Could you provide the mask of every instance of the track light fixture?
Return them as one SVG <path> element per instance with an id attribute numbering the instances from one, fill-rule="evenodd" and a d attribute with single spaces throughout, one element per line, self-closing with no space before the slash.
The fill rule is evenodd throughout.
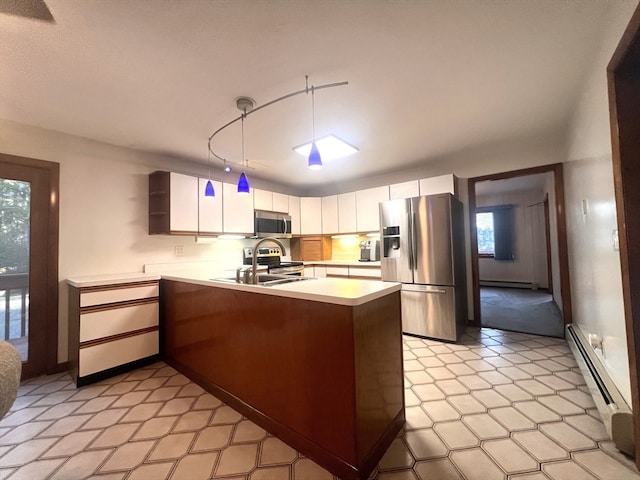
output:
<path id="1" fill-rule="evenodd" d="M 319 150 L 315 143 L 315 107 L 314 98 L 315 90 L 330 88 L 347 85 L 347 81 L 315 86 L 308 86 L 308 76 L 305 76 L 305 88 L 280 97 L 266 103 L 258 107 L 255 107 L 255 101 L 248 97 L 238 97 L 236 100 L 236 107 L 241 110 L 242 114 L 214 131 L 208 139 L 208 150 L 214 157 L 223 162 L 225 172 L 230 173 L 233 165 L 237 165 L 242 171 L 238 183 L 238 193 L 249 193 L 249 185 L 245 170 L 248 166 L 248 162 L 244 156 L 244 119 L 248 116 L 262 109 L 286 99 L 299 95 L 303 93 L 307 94 L 311 93 L 312 101 L 312 133 L 313 135 L 311 149 L 308 160 L 308 166 L 311 168 L 318 168 L 322 166 L 322 161 Z M 216 135 L 226 128 L 238 121 L 239 119 L 242 123 L 242 156 L 240 164 L 232 162 L 216 153 L 212 148 L 212 141 Z"/>

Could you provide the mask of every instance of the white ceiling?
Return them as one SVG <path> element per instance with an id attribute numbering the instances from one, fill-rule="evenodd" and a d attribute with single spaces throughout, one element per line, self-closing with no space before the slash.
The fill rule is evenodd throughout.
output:
<path id="1" fill-rule="evenodd" d="M 46 0 L 55 24 L 0 13 L 0 117 L 131 148 L 207 162 L 207 139 L 216 129 L 240 114 L 233 99 L 248 95 L 261 104 L 304 87 L 305 74 L 316 85 L 347 80 L 350 85 L 316 92 L 316 137 L 332 133 L 361 149 L 357 155 L 327 163 L 321 171 L 312 171 L 292 148 L 311 139 L 310 97 L 303 94 L 250 115 L 245 122 L 245 152 L 253 175 L 303 188 L 415 166 L 451 152 L 491 142 L 537 135 L 565 128 L 598 42 L 610 2 L 599 0 L 440 0 L 436 1 L 330 0 L 181 0 Z M 233 162 L 240 162 L 240 131 L 238 123 L 214 138 L 213 150 Z"/>

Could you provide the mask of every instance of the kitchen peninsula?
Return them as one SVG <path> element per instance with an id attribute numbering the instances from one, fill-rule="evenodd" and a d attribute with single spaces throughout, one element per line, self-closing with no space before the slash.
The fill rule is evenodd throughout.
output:
<path id="1" fill-rule="evenodd" d="M 220 282 L 191 276 L 165 275 L 161 281 L 161 353 L 167 362 L 247 417 L 342 479 L 366 479 L 405 422 L 399 284 L 347 279 L 313 279 L 270 287 Z"/>

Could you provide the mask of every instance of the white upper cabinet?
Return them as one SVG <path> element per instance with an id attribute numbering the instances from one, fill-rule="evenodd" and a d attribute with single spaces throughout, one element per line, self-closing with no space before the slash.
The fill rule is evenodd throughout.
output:
<path id="1" fill-rule="evenodd" d="M 332 195 L 330 196 L 322 197 L 322 234 L 333 234 L 338 233 L 338 204 L 337 195 Z"/>
<path id="2" fill-rule="evenodd" d="M 391 200 L 395 199 L 399 199 L 416 197 L 420 195 L 419 182 L 418 180 L 414 180 L 391 185 L 389 187 L 389 196 Z"/>
<path id="3" fill-rule="evenodd" d="M 311 234 L 322 234 L 322 199 L 319 197 L 300 197 L 300 219 L 301 233 L 302 235 Z"/>
<path id="4" fill-rule="evenodd" d="M 197 195 L 198 199 L 198 229 L 199 233 L 219 233 L 223 231 L 223 220 L 222 209 L 223 203 L 222 199 L 223 193 L 223 186 L 222 182 L 212 180 L 215 196 L 213 197 L 205 197 L 204 193 L 208 178 L 198 178 L 198 191 Z"/>
<path id="5" fill-rule="evenodd" d="M 338 201 L 337 209 L 338 207 L 338 233 L 352 233 L 357 232 L 356 197 L 356 192 L 348 192 L 350 193 L 339 194 L 337 197 Z"/>
<path id="6" fill-rule="evenodd" d="M 235 184 L 223 183 L 223 195 L 224 199 L 223 206 L 223 231 L 227 233 L 254 234 L 254 206 L 253 192 L 253 188 L 248 195 L 237 194 L 237 187 Z"/>
<path id="7" fill-rule="evenodd" d="M 446 193 L 450 193 L 457 196 L 457 177 L 452 174 L 438 176 L 419 180 L 420 192 L 420 196 Z"/>
<path id="8" fill-rule="evenodd" d="M 291 217 L 292 235 L 301 235 L 300 202 L 300 198 L 296 196 L 288 196 L 288 211 Z"/>
<path id="9" fill-rule="evenodd" d="M 256 210 L 260 210 L 273 211 L 273 192 L 257 189 L 253 189 L 254 199 L 254 207 Z"/>
<path id="10" fill-rule="evenodd" d="M 389 186 L 383 186 L 357 191 L 356 195 L 357 232 L 371 232 L 379 230 L 379 202 L 385 201 L 389 200 Z"/>
<path id="11" fill-rule="evenodd" d="M 191 176 L 179 174 L 171 172 L 170 177 L 170 232 L 197 232 L 198 228 L 198 178 Z"/>
<path id="12" fill-rule="evenodd" d="M 273 192 L 273 208 L 272 206 L 273 211 L 278 212 L 285 213 L 289 213 L 289 195 Z"/>

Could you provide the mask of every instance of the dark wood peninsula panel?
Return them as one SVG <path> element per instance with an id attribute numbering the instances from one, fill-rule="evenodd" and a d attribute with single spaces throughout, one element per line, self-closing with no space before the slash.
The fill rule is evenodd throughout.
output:
<path id="1" fill-rule="evenodd" d="M 178 281 L 161 280 L 161 353 L 167 362 L 247 417 L 342 479 L 366 479 L 403 425 L 405 421 L 400 310 L 400 295 L 397 291 L 364 304 L 351 306 L 262 294 Z"/>

